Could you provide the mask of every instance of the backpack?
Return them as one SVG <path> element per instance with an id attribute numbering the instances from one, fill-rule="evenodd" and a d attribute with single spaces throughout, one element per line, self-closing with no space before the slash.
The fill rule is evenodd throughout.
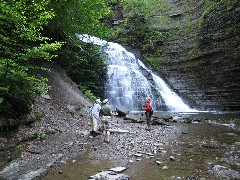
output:
<path id="1" fill-rule="evenodd" d="M 152 116 L 154 112 L 151 106 L 150 112 L 150 116 Z"/>
<path id="2" fill-rule="evenodd" d="M 87 115 L 91 115 L 92 114 L 92 110 L 95 104 L 93 104 L 90 108 L 89 106 L 86 112 Z"/>

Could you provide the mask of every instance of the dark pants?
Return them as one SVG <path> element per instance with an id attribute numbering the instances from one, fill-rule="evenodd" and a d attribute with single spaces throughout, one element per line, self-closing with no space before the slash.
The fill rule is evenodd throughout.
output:
<path id="1" fill-rule="evenodd" d="M 145 113 L 147 122 L 147 126 L 151 126 L 152 122 L 151 117 L 152 116 L 150 112 L 151 111 L 146 111 Z"/>

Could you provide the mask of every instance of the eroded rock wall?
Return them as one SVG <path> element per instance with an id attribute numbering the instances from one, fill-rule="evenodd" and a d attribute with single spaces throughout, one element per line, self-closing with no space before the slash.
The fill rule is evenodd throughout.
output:
<path id="1" fill-rule="evenodd" d="M 201 0 L 189 1 L 172 0 L 168 2 L 178 8 L 182 8 L 183 13 L 172 17 L 172 23 L 180 23 L 181 25 L 171 38 L 159 52 L 162 57 L 169 60 L 162 64 L 159 72 L 166 80 L 171 87 L 182 97 L 186 100 L 194 107 L 200 110 L 209 110 L 240 111 L 240 22 L 240 2 L 236 1 L 232 1 L 227 3 L 220 3 L 215 6 L 210 8 L 210 3 Z"/>

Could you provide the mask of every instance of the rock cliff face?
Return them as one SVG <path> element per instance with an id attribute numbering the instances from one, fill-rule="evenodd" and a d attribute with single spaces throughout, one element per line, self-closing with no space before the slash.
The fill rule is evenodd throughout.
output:
<path id="1" fill-rule="evenodd" d="M 168 0 L 172 5 L 183 10 L 182 13 L 172 17 L 171 24 L 180 23 L 180 27 L 171 38 L 159 52 L 162 58 L 169 60 L 162 63 L 159 73 L 165 78 L 167 83 L 182 97 L 189 102 L 194 107 L 200 110 L 240 111 L 240 22 L 240 2 L 236 1 L 216 3 L 199 0 L 190 1 Z"/>

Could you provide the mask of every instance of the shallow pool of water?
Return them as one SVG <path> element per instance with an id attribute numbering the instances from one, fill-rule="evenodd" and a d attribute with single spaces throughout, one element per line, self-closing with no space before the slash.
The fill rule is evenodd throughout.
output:
<path id="1" fill-rule="evenodd" d="M 240 148 L 239 113 L 220 114 L 210 113 L 201 113 L 189 116 L 189 118 L 194 118 L 205 119 L 204 123 L 195 123 L 191 124 L 187 123 L 172 123 L 173 126 L 176 126 L 176 138 L 170 142 L 165 143 L 164 148 L 158 149 L 154 157 L 150 158 L 146 156 L 141 157 L 141 161 L 136 159 L 131 163 L 125 162 L 127 169 L 123 173 L 128 175 L 132 180 L 145 180 L 149 179 L 153 180 L 166 179 L 209 179 L 213 180 L 222 179 L 240 179 Z M 98 172 L 107 170 L 115 166 L 124 164 L 122 159 L 115 159 L 115 161 L 90 159 L 89 152 L 94 149 L 89 149 L 87 152 L 71 159 L 55 167 L 42 178 L 43 180 L 58 179 L 87 179 Z M 235 126 L 228 125 L 233 123 Z M 156 163 L 157 160 L 160 163 Z"/>

